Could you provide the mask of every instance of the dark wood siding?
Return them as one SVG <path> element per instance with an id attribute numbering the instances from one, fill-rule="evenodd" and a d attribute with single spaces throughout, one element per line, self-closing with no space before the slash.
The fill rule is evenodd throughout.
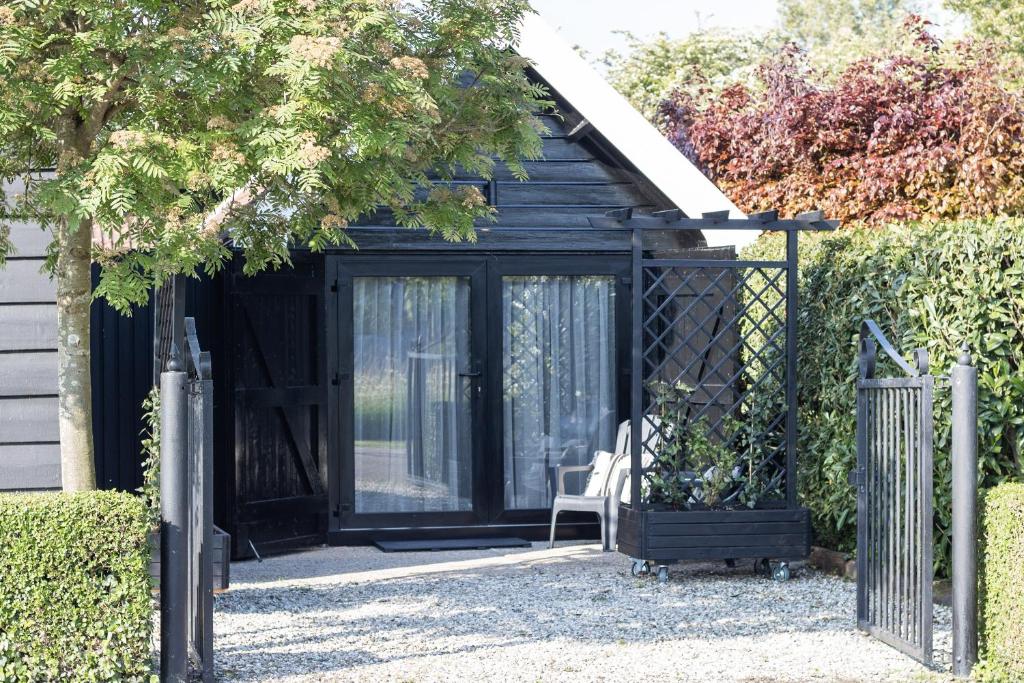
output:
<path id="1" fill-rule="evenodd" d="M 135 490 L 142 485 L 141 433 L 144 428 L 142 406 L 152 384 L 152 349 L 153 319 L 151 306 L 134 307 L 130 316 L 122 315 L 102 301 L 95 301 L 92 306 L 91 319 L 93 422 L 97 483 L 100 488 L 128 490 Z M 93 265 L 93 286 L 98 283 L 100 268 Z"/>
<path id="2" fill-rule="evenodd" d="M 435 177 L 438 184 L 476 185 L 498 210 L 495 221 L 480 221 L 478 225 L 496 228 L 590 228 L 588 217 L 603 215 L 606 211 L 628 208 L 643 212 L 675 208 L 614 153 L 597 134 L 576 138 L 570 135 L 578 118 L 566 104 L 561 103 L 563 115 L 544 115 L 539 117 L 549 130 L 543 136 L 543 158 L 525 164 L 530 179 L 523 181 L 517 180 L 505 164 L 497 161 L 491 181 L 466 173 L 456 173 L 451 181 Z M 395 224 L 390 211 L 382 209 L 358 223 L 367 226 L 390 226 Z"/>
<path id="3" fill-rule="evenodd" d="M 326 471 L 326 384 L 324 312 L 324 258 L 316 255 L 296 254 L 293 268 L 247 278 L 241 271 L 240 258 L 232 265 L 228 298 L 231 331 L 230 372 L 233 406 L 234 502 L 229 527 L 237 557 L 251 554 L 250 542 L 261 553 L 325 539 L 327 514 Z"/>
<path id="4" fill-rule="evenodd" d="M 11 236 L 15 251 L 4 268 L 0 268 L 0 490 L 51 489 L 60 487 L 59 450 L 57 428 L 57 406 L 56 309 L 54 284 L 42 270 L 50 233 L 31 223 L 18 222 L 11 225 Z M 4 186 L 4 192 L 9 196 L 21 191 L 21 183 Z"/>

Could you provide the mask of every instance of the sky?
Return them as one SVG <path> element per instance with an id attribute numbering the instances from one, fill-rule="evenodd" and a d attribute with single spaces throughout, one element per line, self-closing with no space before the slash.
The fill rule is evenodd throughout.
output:
<path id="1" fill-rule="evenodd" d="M 591 59 L 597 58 L 610 48 L 622 51 L 626 44 L 625 39 L 613 31 L 622 30 L 631 32 L 639 37 L 648 37 L 663 31 L 672 37 L 680 38 L 703 28 L 727 28 L 756 31 L 770 29 L 778 24 L 776 0 L 533 0 L 533 6 L 548 23 L 557 29 L 568 43 L 582 47 Z M 920 4 L 927 7 L 926 15 L 941 20 L 940 0 L 924 0 Z"/>

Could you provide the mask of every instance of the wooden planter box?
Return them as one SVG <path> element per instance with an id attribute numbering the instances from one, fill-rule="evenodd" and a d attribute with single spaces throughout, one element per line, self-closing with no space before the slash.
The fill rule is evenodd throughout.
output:
<path id="1" fill-rule="evenodd" d="M 213 589 L 215 593 L 224 591 L 229 588 L 230 570 L 230 535 L 214 525 L 213 542 Z M 160 571 L 160 535 L 158 531 L 149 535 L 151 553 L 150 568 L 150 575 L 154 582 L 155 590 L 159 591 Z"/>
<path id="2" fill-rule="evenodd" d="M 793 560 L 806 558 L 810 551 L 811 531 L 809 510 L 803 509 L 705 510 L 681 511 L 636 510 L 620 505 L 617 539 L 619 551 L 631 557 L 663 564 L 683 560 L 769 559 L 776 560 Z"/>

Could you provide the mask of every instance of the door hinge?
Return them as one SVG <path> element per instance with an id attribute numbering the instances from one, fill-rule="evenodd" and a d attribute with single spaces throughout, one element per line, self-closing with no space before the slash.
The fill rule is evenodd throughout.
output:
<path id="1" fill-rule="evenodd" d="M 632 277 L 630 276 L 622 276 L 620 279 L 621 284 L 628 286 L 632 285 Z"/>
<path id="2" fill-rule="evenodd" d="M 330 288 L 330 291 L 335 293 L 338 292 L 338 285 L 339 287 L 338 279 L 335 279 L 332 284 Z"/>

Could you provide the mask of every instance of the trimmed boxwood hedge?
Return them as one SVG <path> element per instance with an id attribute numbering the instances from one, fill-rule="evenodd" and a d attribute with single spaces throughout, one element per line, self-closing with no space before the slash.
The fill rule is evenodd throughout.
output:
<path id="1" fill-rule="evenodd" d="M 897 225 L 886 228 L 844 228 L 835 232 L 800 235 L 799 378 L 800 463 L 799 486 L 803 503 L 811 509 L 817 543 L 844 551 L 855 550 L 856 505 L 854 488 L 847 483 L 848 472 L 855 467 L 855 380 L 857 376 L 857 337 L 861 319 L 874 318 L 897 347 L 908 355 L 916 346 L 928 348 L 934 374 L 947 375 L 962 341 L 969 343 L 979 370 L 980 484 L 985 488 L 1019 476 L 1024 443 L 1024 221 L 1017 219 Z M 935 563 L 939 576 L 948 574 L 950 543 L 950 394 L 942 385 L 936 390 L 935 487 Z M 784 237 L 767 234 L 743 253 L 747 258 L 784 258 Z M 879 373 L 894 373 L 893 367 L 881 362 Z"/>
<path id="2" fill-rule="evenodd" d="M 89 492 L 69 494 L 0 494 L 0 681 L 123 681 L 146 680 L 150 677 L 153 608 L 148 570 L 147 511 L 141 500 L 130 494 L 114 492 Z"/>
<path id="3" fill-rule="evenodd" d="M 1006 681 L 1024 681 L 1024 580 L 1024 483 L 1006 483 L 987 491 L 982 502 L 982 551 L 980 591 L 980 653 L 983 661 L 977 676 L 983 680 Z"/>

